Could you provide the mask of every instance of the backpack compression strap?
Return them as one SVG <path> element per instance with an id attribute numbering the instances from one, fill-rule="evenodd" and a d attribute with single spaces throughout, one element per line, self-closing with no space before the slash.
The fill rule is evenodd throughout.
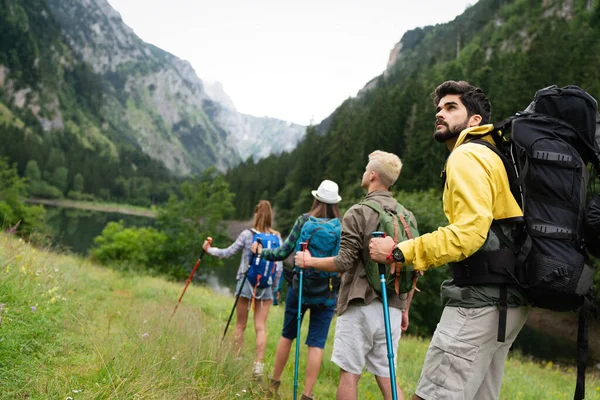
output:
<path id="1" fill-rule="evenodd" d="M 403 215 L 402 210 L 398 203 L 396 210 L 387 209 L 392 213 L 397 216 L 398 216 L 402 223 L 404 229 L 409 239 L 413 238 L 410 228 L 405 219 Z M 402 263 L 393 263 L 395 279 L 394 280 L 394 287 L 396 294 L 400 295 L 400 272 L 402 267 Z M 373 201 L 365 201 L 358 204 L 366 205 L 377 212 L 380 217 L 385 212 L 383 208 L 377 203 Z M 399 228 L 397 218 L 392 218 L 394 225 L 394 242 L 398 243 Z M 412 285 L 416 286 L 416 279 Z"/>

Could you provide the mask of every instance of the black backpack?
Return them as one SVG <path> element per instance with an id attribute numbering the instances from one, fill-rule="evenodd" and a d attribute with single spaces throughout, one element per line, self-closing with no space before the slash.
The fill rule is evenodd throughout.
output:
<path id="1" fill-rule="evenodd" d="M 587 192 L 589 179 L 588 163 L 592 163 L 598 172 L 600 164 L 600 150 L 595 140 L 598 107 L 595 99 L 576 85 L 562 88 L 551 86 L 537 92 L 533 101 L 526 110 L 494 125 L 493 134 L 497 147 L 480 139 L 471 141 L 488 146 L 501 157 L 507 171 L 512 192 L 524 213 L 524 222 L 518 229 L 514 248 L 517 261 L 515 278 L 525 290 L 533 306 L 559 311 L 579 311 L 578 347 L 577 354 L 578 372 L 575 399 L 584 399 L 585 368 L 587 363 L 587 319 L 593 311 L 593 285 L 594 269 L 588 265 L 585 236 Z"/>

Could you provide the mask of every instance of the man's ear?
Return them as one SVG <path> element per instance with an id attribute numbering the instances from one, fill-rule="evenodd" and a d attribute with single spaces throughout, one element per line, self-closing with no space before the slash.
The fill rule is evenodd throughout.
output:
<path id="1" fill-rule="evenodd" d="M 468 124 L 468 128 L 469 127 L 479 126 L 482 120 L 482 119 L 481 115 L 477 114 L 473 114 L 470 118 L 469 116 Z"/>
<path id="2" fill-rule="evenodd" d="M 369 176 L 370 180 L 371 181 L 372 181 L 378 178 L 378 175 L 376 171 L 372 170 Z"/>

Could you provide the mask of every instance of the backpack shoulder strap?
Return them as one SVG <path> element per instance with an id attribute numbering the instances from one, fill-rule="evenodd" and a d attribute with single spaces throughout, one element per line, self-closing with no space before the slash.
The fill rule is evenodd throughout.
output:
<path id="1" fill-rule="evenodd" d="M 364 205 L 365 205 L 369 207 L 381 215 L 384 211 L 382 207 L 376 202 L 371 200 L 367 200 L 359 203 L 357 204 Z"/>
<path id="2" fill-rule="evenodd" d="M 413 239 L 413 236 L 409 226 L 403 214 L 404 209 L 399 203 L 397 209 L 397 214 L 409 239 Z"/>
<path id="3" fill-rule="evenodd" d="M 516 174 L 512 166 L 511 162 L 498 148 L 498 147 L 484 140 L 480 139 L 475 139 L 468 142 L 470 143 L 474 143 L 478 144 L 483 145 L 494 152 L 494 153 L 498 155 L 502 162 L 506 170 L 510 183 L 514 183 L 517 179 Z"/>

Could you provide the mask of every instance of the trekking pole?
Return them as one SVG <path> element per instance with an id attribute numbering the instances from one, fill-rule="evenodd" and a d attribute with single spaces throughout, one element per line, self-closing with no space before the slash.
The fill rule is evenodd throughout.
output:
<path id="1" fill-rule="evenodd" d="M 274 288 L 273 295 L 273 305 L 278 307 L 279 303 L 277 299 L 277 296 L 281 289 L 281 285 L 283 277 L 283 276 L 280 276 L 280 278 L 278 284 L 276 288 Z M 283 271 L 280 273 L 283 275 Z"/>
<path id="2" fill-rule="evenodd" d="M 393 400 L 397 400 L 397 392 L 395 370 L 394 358 L 392 337 L 388 304 L 386 282 L 385 274 L 386 270 L 386 266 L 383 264 L 378 264 L 378 266 L 380 277 L 383 308 L 387 349 L 388 355 L 388 359 L 390 374 L 390 382 Z M 385 232 L 372 232 L 372 238 L 381 238 L 385 237 Z"/>
<path id="3" fill-rule="evenodd" d="M 200 264 L 205 252 L 203 248 L 198 259 L 188 279 L 181 295 L 170 317 L 169 322 L 173 317 L 191 281 L 197 269 Z M 212 244 L 212 238 L 208 238 L 209 245 Z"/>
<path id="4" fill-rule="evenodd" d="M 295 358 L 294 381 L 294 394 L 293 399 L 297 400 L 298 379 L 299 361 L 300 344 L 301 322 L 302 299 L 303 277 L 303 270 L 304 269 L 300 268 L 299 275 L 298 303 L 297 320 L 297 330 L 296 343 Z M 301 242 L 300 244 L 303 252 L 307 250 L 308 242 Z"/>
<path id="5" fill-rule="evenodd" d="M 258 254 L 253 254 L 249 266 L 248 264 L 248 268 L 245 273 L 241 284 L 237 294 L 236 297 L 235 301 L 228 319 L 227 325 L 226 326 L 222 337 L 221 342 L 222 343 L 225 337 L 232 318 L 233 314 L 235 310 L 245 283 L 247 279 L 248 272 L 252 263 L 253 263 L 257 255 Z M 258 240 L 257 238 L 257 243 L 262 246 L 262 242 L 260 238 Z"/>

